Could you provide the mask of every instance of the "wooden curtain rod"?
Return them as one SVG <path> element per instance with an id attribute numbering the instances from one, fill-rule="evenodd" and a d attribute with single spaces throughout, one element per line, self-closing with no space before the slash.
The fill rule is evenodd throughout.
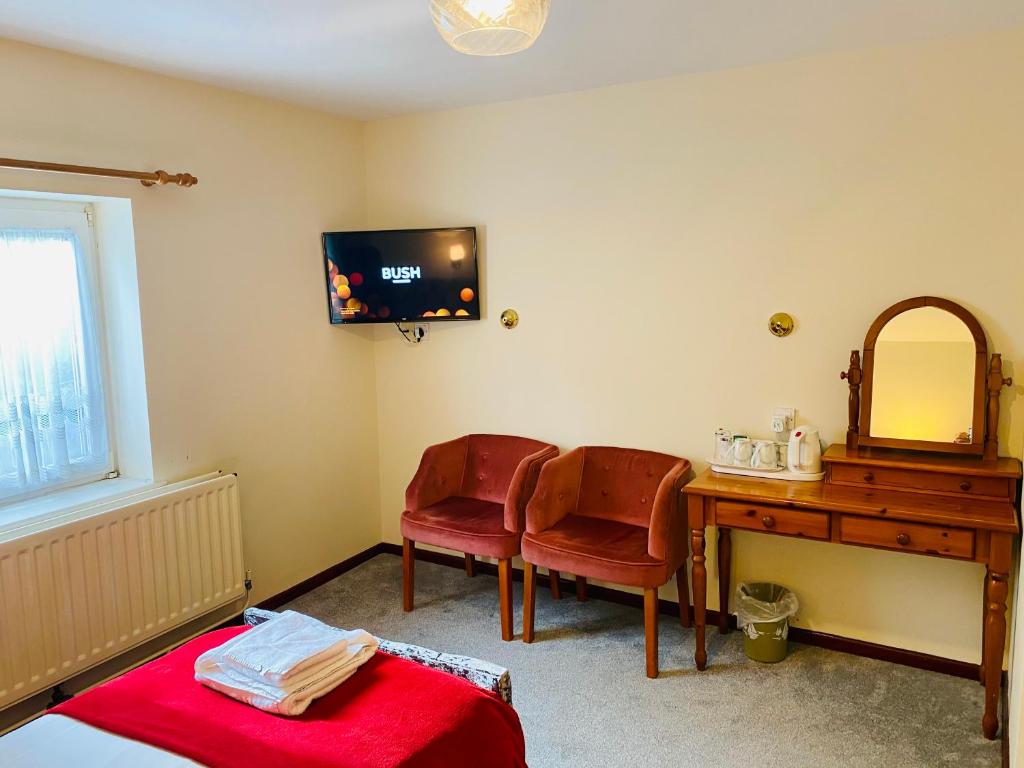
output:
<path id="1" fill-rule="evenodd" d="M 197 177 L 187 173 L 169 174 L 161 169 L 154 172 L 143 172 L 55 163 L 19 160 L 7 158 L 0 158 L 0 167 L 97 176 L 116 178 L 137 179 L 145 186 L 173 184 L 184 187 L 191 187 L 198 183 Z"/>

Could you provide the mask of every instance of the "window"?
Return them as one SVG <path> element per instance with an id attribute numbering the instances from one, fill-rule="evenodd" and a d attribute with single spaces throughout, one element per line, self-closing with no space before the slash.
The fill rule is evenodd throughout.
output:
<path id="1" fill-rule="evenodd" d="M 94 240 L 88 204 L 0 198 L 0 504 L 109 476 L 115 468 L 105 389 L 105 359 L 101 346 L 100 303 L 98 294 Z"/>

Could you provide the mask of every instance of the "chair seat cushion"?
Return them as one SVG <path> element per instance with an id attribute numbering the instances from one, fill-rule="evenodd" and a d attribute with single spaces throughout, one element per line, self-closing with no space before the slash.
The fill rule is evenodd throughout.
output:
<path id="1" fill-rule="evenodd" d="M 573 574 L 630 586 L 653 587 L 663 585 L 671 576 L 666 562 L 651 557 L 648 553 L 649 528 L 612 520 L 569 514 L 550 528 L 538 533 L 525 533 L 522 542 L 523 559 L 533 564 Z"/>
<path id="2" fill-rule="evenodd" d="M 504 528 L 504 505 L 497 503 L 453 495 L 433 505 L 414 511 L 406 510 L 401 517 L 401 530 L 403 537 L 420 542 L 468 553 L 504 559 L 519 555 L 519 535 Z"/>

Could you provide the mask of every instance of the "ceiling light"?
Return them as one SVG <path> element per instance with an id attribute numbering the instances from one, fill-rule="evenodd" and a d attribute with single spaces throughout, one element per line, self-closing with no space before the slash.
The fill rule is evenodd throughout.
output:
<path id="1" fill-rule="evenodd" d="M 548 15 L 550 0 L 431 0 L 430 5 L 432 18 L 437 29 L 446 42 L 455 50 L 465 54 L 483 56 L 499 56 L 518 52 L 530 47 L 541 33 Z"/>

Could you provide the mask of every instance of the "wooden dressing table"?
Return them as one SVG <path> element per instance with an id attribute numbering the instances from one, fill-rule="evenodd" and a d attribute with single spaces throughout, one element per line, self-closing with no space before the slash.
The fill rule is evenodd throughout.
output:
<path id="1" fill-rule="evenodd" d="M 934 449 L 932 441 L 912 439 L 916 450 L 927 444 L 929 452 L 897 449 L 900 439 L 870 435 L 870 397 L 864 409 L 858 391 L 862 378 L 857 351 L 851 355 L 851 368 L 842 376 L 850 382 L 850 425 L 846 445 L 833 445 L 824 455 L 825 480 L 814 482 L 784 481 L 704 472 L 684 488 L 692 548 L 692 574 L 696 635 L 695 663 L 701 671 L 708 665 L 705 643 L 707 573 L 705 563 L 706 525 L 716 526 L 719 581 L 719 631 L 727 632 L 732 547 L 731 530 L 736 529 L 982 563 L 986 565 L 980 677 L 986 691 L 982 728 L 987 739 L 995 738 L 998 728 L 998 708 L 1006 630 L 1006 599 L 1015 539 L 1018 535 L 1017 492 L 1022 463 L 1014 458 L 995 458 L 995 426 L 998 419 L 998 391 L 1004 384 L 998 354 L 988 365 L 983 332 L 968 312 L 975 343 L 980 339 L 975 384 L 970 415 L 976 428 L 970 443 L 954 442 L 948 451 Z M 864 377 L 870 385 L 873 347 L 885 322 L 909 308 L 938 306 L 950 312 L 944 300 L 923 296 L 888 309 L 871 328 L 866 341 Z M 956 305 L 957 316 L 967 312 Z M 800 584 L 789 585 L 799 594 Z M 987 415 L 988 436 L 983 435 Z"/>

